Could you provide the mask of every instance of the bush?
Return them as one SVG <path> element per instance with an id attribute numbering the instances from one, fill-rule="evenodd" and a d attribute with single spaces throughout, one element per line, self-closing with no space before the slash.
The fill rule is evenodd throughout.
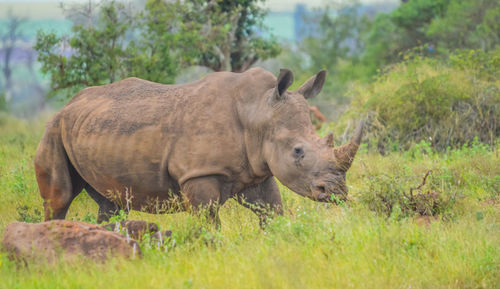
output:
<path id="1" fill-rule="evenodd" d="M 16 207 L 17 215 L 18 213 L 17 220 L 17 221 L 31 223 L 36 223 L 41 222 L 43 218 L 42 216 L 42 212 L 37 208 L 33 208 L 33 210 L 30 206 L 26 205 L 20 205 Z"/>
<path id="2" fill-rule="evenodd" d="M 348 124 L 361 114 L 368 116 L 367 135 L 370 145 L 376 145 L 382 154 L 391 149 L 391 145 L 397 149 L 408 149 L 412 144 L 427 141 L 440 152 L 450 147 L 459 147 L 470 144 L 476 136 L 480 142 L 492 145 L 500 135 L 500 82 L 497 77 L 500 70 L 500 47 L 493 52 L 473 51 L 458 51 L 445 61 L 417 56 L 408 56 L 405 61 L 390 67 L 371 85 L 354 87 L 350 92 L 352 99 L 351 107 L 343 117 L 338 130 L 345 130 Z"/>
<path id="3" fill-rule="evenodd" d="M 365 205 L 371 210 L 379 214 L 398 219 L 415 215 L 424 216 L 437 216 L 448 217 L 456 200 L 456 193 L 445 197 L 443 193 L 438 191 L 424 188 L 428 177 L 431 171 L 428 171 L 423 178 L 419 186 L 407 188 L 409 181 L 414 178 L 406 176 L 394 176 L 382 175 L 374 176 L 369 178 L 369 192 L 363 193 L 360 197 L 361 203 Z"/>

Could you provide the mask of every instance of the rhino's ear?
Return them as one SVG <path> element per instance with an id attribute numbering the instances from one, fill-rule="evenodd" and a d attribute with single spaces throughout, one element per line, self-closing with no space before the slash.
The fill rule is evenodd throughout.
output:
<path id="1" fill-rule="evenodd" d="M 277 83 L 274 95 L 275 100 L 279 100 L 283 99 L 284 95 L 284 94 L 293 82 L 293 74 L 290 70 L 286 69 L 280 69 L 280 73 L 277 80 Z"/>
<path id="2" fill-rule="evenodd" d="M 321 92 L 324 82 L 325 82 L 326 72 L 327 71 L 323 70 L 312 77 L 303 84 L 303 85 L 296 91 L 305 97 L 307 99 L 314 97 Z"/>

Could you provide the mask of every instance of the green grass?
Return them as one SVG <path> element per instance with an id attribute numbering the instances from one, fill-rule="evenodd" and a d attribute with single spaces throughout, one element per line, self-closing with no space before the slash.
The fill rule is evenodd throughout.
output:
<path id="1" fill-rule="evenodd" d="M 275 219 L 264 232 L 259 228 L 257 218 L 248 210 L 231 200 L 221 210 L 222 227 L 220 231 L 204 225 L 201 220 L 184 213 L 168 215 L 154 215 L 132 212 L 129 218 L 157 222 L 164 229 L 173 229 L 176 245 L 160 250 L 143 245 L 144 259 L 127 261 L 116 259 L 104 264 L 82 261 L 69 264 L 31 264 L 27 267 L 19 266 L 0 254 L 0 288 L 274 288 L 500 288 L 500 212 L 499 207 L 500 183 L 500 150 L 492 151 L 479 145 L 436 155 L 421 144 L 409 151 L 392 153 L 385 157 L 363 151 L 358 155 L 348 175 L 348 182 L 353 200 L 346 205 L 336 206 L 317 203 L 300 197 L 282 186 L 285 216 Z M 27 122 L 0 115 L 0 236 L 8 223 L 21 219 L 36 221 L 40 216 L 42 205 L 35 180 L 32 162 L 34 153 L 44 127 L 43 121 Z M 411 214 L 404 214 L 394 209 L 388 215 L 370 209 L 370 203 L 377 202 L 377 198 L 365 198 L 371 195 L 408 191 L 418 186 L 427 170 L 432 170 L 423 191 L 437 192 L 444 197 L 453 197 L 454 203 L 429 222 Z M 95 216 L 98 206 L 83 192 L 73 203 L 67 219 L 83 220 Z"/>

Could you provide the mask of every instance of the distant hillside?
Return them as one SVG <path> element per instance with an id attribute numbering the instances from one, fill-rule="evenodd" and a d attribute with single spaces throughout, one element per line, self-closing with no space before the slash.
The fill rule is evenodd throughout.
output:
<path id="1" fill-rule="evenodd" d="M 64 17 L 57 3 L 51 2 L 42 2 L 38 3 L 4 3 L 0 3 L 0 27 L 5 26 L 8 10 L 12 9 L 13 14 L 22 17 L 26 20 L 22 27 L 25 39 L 29 41 L 34 39 L 38 30 L 51 31 L 59 35 L 68 34 L 71 30 L 71 22 Z M 300 4 L 295 6 L 295 11 L 291 12 L 269 12 L 264 20 L 264 24 L 269 28 L 272 34 L 281 39 L 289 41 L 294 41 L 301 38 L 297 36 L 297 31 L 300 31 L 300 26 L 304 24 L 302 20 L 304 13 L 310 13 L 310 10 L 306 10 L 304 4 Z M 364 5 L 360 7 L 359 13 L 364 14 L 373 15 L 380 12 L 389 12 L 398 6 L 394 4 L 379 4 L 375 5 Z"/>
<path id="2" fill-rule="evenodd" d="M 10 10 L 15 15 L 21 17 L 34 20 L 47 19 L 64 19 L 64 15 L 59 7 L 59 1 L 47 2 L 27 2 L 23 1 L 15 2 L 0 2 L 0 20 L 6 19 Z"/>

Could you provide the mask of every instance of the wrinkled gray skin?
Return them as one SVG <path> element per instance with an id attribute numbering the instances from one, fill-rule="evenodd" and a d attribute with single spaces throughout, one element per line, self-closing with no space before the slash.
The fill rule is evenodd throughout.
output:
<path id="1" fill-rule="evenodd" d="M 220 72 L 211 74 L 196 82 L 179 85 L 163 85 L 135 78 L 130 78 L 111 84 L 82 90 L 60 111 L 48 123 L 35 157 L 35 170 L 45 210 L 45 220 L 64 219 L 71 202 L 84 188 L 99 205 L 99 221 L 106 220 L 120 208 L 160 213 L 207 208 L 213 220 L 218 221 L 217 208 L 230 198 L 234 198 L 257 214 L 263 223 L 269 213 L 282 214 L 281 196 L 274 176 L 294 192 L 317 201 L 330 201 L 332 193 L 343 199 L 347 193 L 345 175 L 360 143 L 362 127 L 358 128 L 351 143 L 334 149 L 332 136 L 321 139 L 313 128 L 306 99 L 313 97 L 321 91 L 325 78 L 325 71 L 319 72 L 295 91 L 286 90 L 293 82 L 292 71 L 282 69 L 278 79 L 269 72 L 255 67 L 243 73 Z"/>

